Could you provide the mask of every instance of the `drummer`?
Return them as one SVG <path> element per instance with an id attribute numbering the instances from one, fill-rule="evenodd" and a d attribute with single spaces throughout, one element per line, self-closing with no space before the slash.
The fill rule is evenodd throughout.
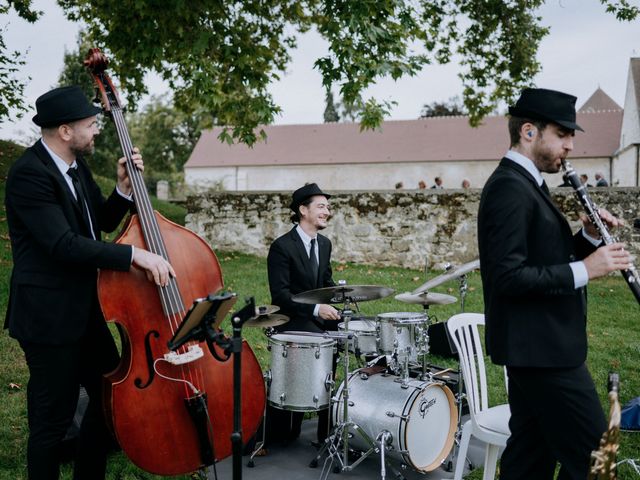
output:
<path id="1" fill-rule="evenodd" d="M 315 289 L 334 286 L 330 261 L 332 245 L 329 239 L 318 233 L 326 227 L 330 216 L 329 195 L 323 192 L 315 183 L 307 184 L 293 192 L 290 208 L 293 212 L 291 219 L 295 226 L 287 233 L 276 239 L 271 245 L 268 256 L 268 276 L 272 303 L 280 308 L 280 312 L 291 319 L 288 323 L 280 327 L 280 330 L 318 332 L 336 330 L 341 314 L 330 304 L 306 304 L 293 302 L 292 297 L 296 294 Z M 328 432 L 328 409 L 319 411 L 318 434 L 318 441 L 323 442 Z M 303 413 L 294 412 L 287 440 L 293 440 L 299 436 Z M 280 412 L 273 412 L 273 417 L 282 416 Z"/>

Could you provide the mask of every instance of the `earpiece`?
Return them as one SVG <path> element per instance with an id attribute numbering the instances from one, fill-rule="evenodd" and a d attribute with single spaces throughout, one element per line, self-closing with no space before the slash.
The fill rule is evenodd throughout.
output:
<path id="1" fill-rule="evenodd" d="M 528 137 L 532 138 L 534 133 L 533 131 L 530 131 L 527 133 Z"/>

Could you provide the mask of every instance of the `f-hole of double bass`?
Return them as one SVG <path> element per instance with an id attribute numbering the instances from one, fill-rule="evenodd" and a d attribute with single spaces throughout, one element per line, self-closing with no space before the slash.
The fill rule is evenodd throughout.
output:
<path id="1" fill-rule="evenodd" d="M 156 338 L 156 339 L 160 337 L 160 333 L 155 330 L 150 330 L 145 336 L 145 342 L 144 340 L 145 349 L 146 361 L 148 373 L 148 379 L 146 383 L 143 383 L 141 378 L 136 378 L 134 381 L 135 386 L 140 389 L 144 389 L 151 385 L 155 376 L 154 363 L 153 353 L 151 344 L 152 340 L 151 337 Z"/>

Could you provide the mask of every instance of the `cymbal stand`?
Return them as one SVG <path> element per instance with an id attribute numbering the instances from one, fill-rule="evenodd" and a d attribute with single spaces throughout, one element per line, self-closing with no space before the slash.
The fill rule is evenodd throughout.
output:
<path id="1" fill-rule="evenodd" d="M 343 417 L 341 422 L 334 425 L 334 432 L 326 438 L 324 444 L 314 459 L 310 462 L 309 466 L 315 468 L 325 452 L 329 453 L 324 462 L 320 478 L 325 480 L 335 459 L 338 464 L 334 469 L 335 474 L 341 471 L 350 471 L 362 462 L 368 456 L 376 451 L 376 445 L 358 425 L 350 420 L 348 411 L 349 407 L 349 390 L 348 386 L 349 374 L 349 356 L 350 344 L 357 344 L 357 335 L 349 331 L 349 322 L 353 314 L 351 307 L 352 300 L 345 296 L 343 309 L 341 315 L 345 325 L 343 359 L 342 363 L 343 367 L 342 398 Z M 349 453 L 349 438 L 357 432 L 371 447 L 354 462 L 350 464 Z M 338 333 L 332 331 L 332 336 Z M 335 397 L 333 401 L 339 401 Z"/>
<path id="2" fill-rule="evenodd" d="M 459 286 L 459 290 L 461 309 L 461 313 L 464 313 L 465 307 L 465 298 L 468 290 L 467 277 L 467 276 L 468 275 L 464 274 L 459 277 L 458 278 Z"/>
<path id="3" fill-rule="evenodd" d="M 421 379 L 426 381 L 427 377 L 427 363 L 429 351 L 429 334 L 428 336 L 429 326 L 437 320 L 437 316 L 429 314 L 429 305 L 424 304 L 423 307 L 426 318 L 424 324 L 418 327 L 421 331 L 422 351 L 417 353 L 421 354 L 422 372 Z"/>

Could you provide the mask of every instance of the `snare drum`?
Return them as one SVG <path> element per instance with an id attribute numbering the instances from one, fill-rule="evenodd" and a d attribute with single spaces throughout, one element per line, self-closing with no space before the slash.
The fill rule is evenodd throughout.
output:
<path id="1" fill-rule="evenodd" d="M 309 336 L 282 334 L 275 334 L 268 339 L 268 348 L 271 352 L 271 364 L 270 369 L 266 374 L 268 389 L 268 403 L 275 408 L 293 411 L 317 411 L 328 407 L 330 402 L 332 382 L 332 363 L 336 340 Z"/>
<path id="2" fill-rule="evenodd" d="M 419 472 L 429 472 L 439 467 L 446 458 L 452 448 L 457 424 L 457 409 L 451 389 L 441 383 L 410 380 L 403 384 L 398 377 L 378 374 L 369 376 L 356 371 L 348 379 L 349 399 L 348 416 L 374 442 L 379 434 L 385 431 L 391 433 L 390 455 L 404 462 Z M 337 400 L 331 409 L 335 425 L 344 420 L 343 383 L 337 393 Z M 369 450 L 370 444 L 356 432 L 349 440 L 349 444 L 363 451 Z"/>
<path id="3" fill-rule="evenodd" d="M 366 319 L 362 320 L 352 320 L 348 322 L 349 331 L 354 332 L 357 336 L 356 345 L 362 355 L 377 355 L 378 351 L 378 336 L 376 323 L 375 319 Z M 338 323 L 338 329 L 345 332 L 345 322 Z M 354 352 L 353 345 L 348 349 L 352 352 Z"/>
<path id="4" fill-rule="evenodd" d="M 378 314 L 377 318 L 380 332 L 380 341 L 379 343 L 380 353 L 387 355 L 398 354 L 399 359 L 409 357 L 409 361 L 414 363 L 418 361 L 418 342 L 426 325 L 428 318 L 426 314 L 413 312 L 390 312 L 386 313 Z"/>

